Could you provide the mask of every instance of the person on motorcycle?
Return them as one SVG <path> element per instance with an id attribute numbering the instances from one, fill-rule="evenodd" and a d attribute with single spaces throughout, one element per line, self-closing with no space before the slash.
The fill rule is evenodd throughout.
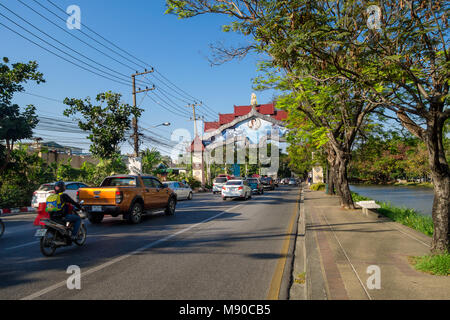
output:
<path id="1" fill-rule="evenodd" d="M 60 181 L 55 183 L 54 188 L 55 193 L 59 195 L 61 200 L 61 210 L 51 213 L 65 218 L 66 221 L 74 223 L 73 224 L 72 237 L 71 235 L 72 240 L 76 240 L 78 235 L 79 229 L 81 225 L 81 218 L 77 214 L 73 214 L 69 213 L 69 208 L 66 204 L 70 204 L 78 210 L 81 210 L 81 206 L 76 202 L 68 195 L 64 193 L 66 189 L 64 181 Z"/>

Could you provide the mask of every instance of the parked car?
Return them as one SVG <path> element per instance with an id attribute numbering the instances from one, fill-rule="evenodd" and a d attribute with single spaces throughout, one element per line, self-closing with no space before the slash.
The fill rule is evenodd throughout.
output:
<path id="1" fill-rule="evenodd" d="M 262 179 L 261 177 L 261 182 L 263 185 L 264 190 L 273 190 L 275 189 L 275 185 L 273 179 L 270 177 L 263 177 Z"/>
<path id="2" fill-rule="evenodd" d="M 177 201 L 177 197 L 175 192 L 161 183 L 156 177 L 145 175 L 116 175 L 105 178 L 100 187 L 96 188 L 81 188 L 78 192 L 79 201 L 84 201 L 84 207 L 88 214 L 88 218 L 90 222 L 96 224 L 101 223 L 105 215 L 110 215 L 114 217 L 121 215 L 132 224 L 140 223 L 142 218 L 143 214 L 153 211 L 163 209 L 167 215 L 174 215 Z"/>
<path id="3" fill-rule="evenodd" d="M 166 186 L 175 192 L 177 196 L 177 200 L 183 199 L 192 200 L 193 196 L 193 191 L 189 185 L 186 185 L 181 182 L 173 181 L 167 181 L 162 184 Z"/>
<path id="4" fill-rule="evenodd" d="M 264 194 L 264 188 L 261 182 L 258 178 L 248 178 L 247 181 L 253 193 Z"/>
<path id="5" fill-rule="evenodd" d="M 55 182 L 51 183 L 42 184 L 34 193 L 31 201 L 31 205 L 34 209 L 39 207 L 39 203 L 46 202 L 46 200 L 49 195 L 54 193 L 54 188 Z M 75 201 L 77 201 L 77 191 L 81 188 L 85 188 L 89 186 L 81 182 L 65 182 L 66 186 L 66 190 L 65 193 L 71 197 Z"/>
<path id="6" fill-rule="evenodd" d="M 222 188 L 222 199 L 225 200 L 229 198 L 238 198 L 246 200 L 251 198 L 252 196 L 252 191 L 247 181 L 242 179 L 240 180 L 231 180 L 226 183 Z"/>
<path id="7" fill-rule="evenodd" d="M 297 183 L 296 179 L 292 178 L 290 179 L 288 184 L 291 185 L 297 185 Z"/>
<path id="8" fill-rule="evenodd" d="M 229 179 L 225 176 L 218 176 L 220 177 L 216 177 L 213 182 L 213 194 L 220 193 L 221 193 L 222 189 L 222 187 L 226 184 Z"/>

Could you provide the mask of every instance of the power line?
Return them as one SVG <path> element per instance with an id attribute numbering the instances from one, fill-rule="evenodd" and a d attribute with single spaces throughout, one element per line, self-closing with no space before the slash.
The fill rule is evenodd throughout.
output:
<path id="1" fill-rule="evenodd" d="M 64 57 L 42 46 L 34 41 L 30 39 L 18 32 L 12 29 L 4 24 L 0 22 L 0 26 L 1 25 L 7 29 L 39 47 L 48 52 L 70 63 L 91 73 L 109 80 L 123 85 L 130 86 L 130 84 L 113 79 L 108 77 L 104 75 L 88 69 L 72 61 L 71 61 Z M 36 36 L 36 37 L 45 42 L 46 41 L 40 38 L 41 37 Z M 57 49 L 61 51 L 61 50 L 55 47 Z M 23 27 L 19 26 L 20 27 L 24 29 Z"/>
<path id="2" fill-rule="evenodd" d="M 115 44 L 99 34 L 85 24 L 82 26 L 96 35 L 100 38 L 126 54 L 136 60 L 134 61 L 131 60 L 112 49 L 106 46 L 100 42 L 86 34 L 84 31 L 80 31 L 94 41 L 98 43 L 118 55 L 130 62 L 142 68 L 146 68 L 146 66 L 151 66 L 151 65 L 140 59 L 136 57 L 127 51 L 121 48 Z M 153 73 L 150 75 L 165 85 L 170 88 L 170 87 L 181 96 L 180 92 L 189 97 L 194 100 L 194 102 L 200 101 L 175 84 L 166 77 L 156 69 L 154 68 L 156 74 L 157 74 L 166 81 L 160 79 Z M 53 6 L 66 15 L 68 15 L 66 11 L 60 7 L 50 0 L 46 0 Z M 50 10 L 35 0 L 32 0 L 37 3 L 42 7 L 56 16 L 60 19 L 66 21 L 60 17 Z M 215 117 L 218 114 L 211 108 L 208 105 L 204 104 L 212 113 Z M 138 61 L 144 65 L 136 63 L 135 61 Z M 171 85 L 167 85 L 168 82 Z M 81 23 L 80 21 L 77 22 Z"/>

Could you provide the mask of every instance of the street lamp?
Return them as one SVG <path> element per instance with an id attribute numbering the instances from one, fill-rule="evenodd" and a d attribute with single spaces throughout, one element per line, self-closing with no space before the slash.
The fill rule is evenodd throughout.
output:
<path id="1" fill-rule="evenodd" d="M 171 125 L 171 123 L 169 122 L 165 122 L 158 125 L 154 126 L 151 127 L 154 128 L 161 126 L 166 126 L 167 127 Z"/>

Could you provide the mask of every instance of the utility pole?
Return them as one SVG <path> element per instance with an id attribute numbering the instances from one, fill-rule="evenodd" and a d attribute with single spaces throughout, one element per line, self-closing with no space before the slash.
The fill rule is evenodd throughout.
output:
<path id="1" fill-rule="evenodd" d="M 136 77 L 154 72 L 153 67 L 151 70 L 142 72 L 141 73 L 137 72 L 135 74 L 131 75 L 132 79 L 133 101 L 133 107 L 137 107 L 136 99 L 136 95 L 139 93 L 147 92 L 155 89 L 155 85 L 151 88 L 146 87 L 146 89 L 141 90 L 139 87 L 137 91 L 136 90 Z M 138 125 L 138 121 L 136 115 L 135 115 L 133 119 L 133 124 L 132 122 L 134 134 L 133 132 L 134 144 L 134 156 L 137 157 L 139 156 L 139 138 Z"/>
<path id="2" fill-rule="evenodd" d="M 196 107 L 202 105 L 198 103 L 194 103 L 194 104 L 187 105 L 187 107 L 192 107 L 193 113 L 193 118 L 189 119 L 192 121 L 194 121 L 194 137 L 197 137 L 198 135 L 197 124 L 197 120 L 202 120 L 205 118 L 203 117 L 196 117 Z"/>

